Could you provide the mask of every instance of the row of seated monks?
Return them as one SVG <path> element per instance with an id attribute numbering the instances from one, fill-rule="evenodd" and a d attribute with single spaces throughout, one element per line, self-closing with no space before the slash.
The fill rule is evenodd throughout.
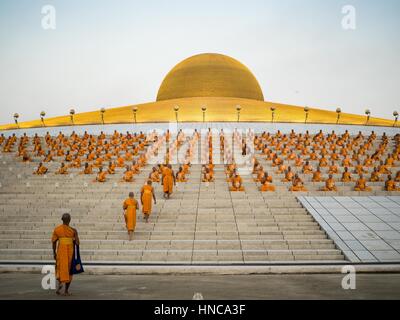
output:
<path id="1" fill-rule="evenodd" d="M 385 181 L 382 175 L 387 175 L 384 189 L 391 191 L 398 190 L 396 183 L 400 181 L 400 170 L 393 176 L 392 168 L 396 168 L 396 161 L 400 161 L 400 134 L 393 137 L 394 145 L 390 151 L 389 138 L 384 134 L 378 142 L 374 131 L 367 138 L 360 133 L 352 138 L 347 131 L 341 135 L 332 134 L 324 135 L 321 130 L 317 135 L 297 134 L 293 131 L 288 135 L 278 132 L 274 134 L 266 133 L 254 137 L 255 149 L 259 152 L 258 156 L 271 163 L 271 166 L 276 168 L 276 174 L 284 174 L 283 182 L 291 182 L 290 191 L 307 191 L 299 173 L 312 175 L 312 182 L 326 181 L 322 191 L 337 191 L 333 175 L 341 173 L 340 182 L 355 182 L 354 191 L 370 191 L 367 182 Z M 68 138 L 61 133 L 53 139 L 48 132 L 44 138 L 48 150 L 45 152 L 40 138 L 36 135 L 32 138 L 34 156 L 43 158 L 35 172 L 37 174 L 46 174 L 48 170 L 43 163 L 53 161 L 55 157 L 65 157 L 56 174 L 67 175 L 69 168 L 81 168 L 83 162 L 85 163 L 81 174 L 93 174 L 94 167 L 99 169 L 95 181 L 105 182 L 107 174 L 115 174 L 115 168 L 126 168 L 121 181 L 132 182 L 134 175 L 139 173 L 141 168 L 146 165 L 149 154 L 146 153 L 147 146 L 152 143 L 156 144 L 158 137 L 155 133 L 146 137 L 143 133 L 123 135 L 115 131 L 108 141 L 103 132 L 97 138 L 86 133 L 81 137 L 74 133 Z M 199 138 L 197 130 L 191 139 L 186 155 L 185 162 L 173 176 L 173 181 L 186 182 L 195 145 Z M 261 183 L 260 191 L 275 191 L 271 177 L 254 157 L 253 173 L 256 177 L 255 181 Z M 243 182 L 233 161 L 225 169 L 231 191 L 244 191 Z M 202 182 L 214 182 L 214 166 L 212 156 L 212 136 L 209 132 L 207 139 L 209 153 L 208 164 L 202 166 Z M 26 162 L 32 160 L 27 147 L 30 138 L 24 135 L 19 139 L 17 156 Z M 7 139 L 1 134 L 0 141 L 4 152 L 12 152 L 18 138 L 14 135 Z M 149 177 L 153 182 L 159 180 L 164 171 L 160 165 L 152 170 Z M 225 150 L 225 135 L 220 133 L 220 148 L 222 154 Z M 179 149 L 183 141 L 178 135 L 175 147 Z M 322 170 L 330 174 L 326 180 L 322 176 Z M 164 140 L 169 141 L 170 135 L 167 131 Z M 104 169 L 103 161 L 108 161 L 108 168 Z M 151 156 L 157 154 L 157 148 L 151 152 Z M 172 153 L 167 153 L 165 164 Z M 352 174 L 356 174 L 358 179 L 353 179 Z M 370 177 L 364 178 L 371 170 Z M 344 170 L 339 169 L 338 165 L 343 166 Z M 315 170 L 312 163 L 317 163 Z M 130 166 L 125 164 L 131 160 Z"/>
<path id="2" fill-rule="evenodd" d="M 293 131 L 288 135 L 283 134 L 279 131 L 274 135 L 265 132 L 260 136 L 255 136 L 254 141 L 256 150 L 260 151 L 260 157 L 270 162 L 272 167 L 276 168 L 276 174 L 284 174 L 283 182 L 292 182 L 291 191 L 306 191 L 304 184 L 297 172 L 313 175 L 311 181 L 316 182 L 325 181 L 325 185 L 320 191 L 337 191 L 333 174 L 341 174 L 340 182 L 355 182 L 354 191 L 371 191 L 364 176 L 372 169 L 369 180 L 371 182 L 384 181 L 382 175 L 387 175 L 385 190 L 390 191 L 399 191 L 395 183 L 400 181 L 400 170 L 393 179 L 391 169 L 396 167 L 395 161 L 400 161 L 400 135 L 394 136 L 394 147 L 389 151 L 389 139 L 384 133 L 380 143 L 373 144 L 377 138 L 373 131 L 369 137 L 364 138 L 360 131 L 356 137 L 352 138 L 347 131 L 339 136 L 333 132 L 325 136 L 321 131 L 312 137 L 308 132 L 304 135 L 298 134 Z M 256 181 L 262 183 L 261 191 L 274 191 L 271 185 L 272 177 L 267 174 L 256 159 L 254 159 L 253 173 L 257 175 Z M 328 179 L 323 179 L 321 170 L 328 171 Z M 317 162 L 317 167 L 314 171 L 311 162 Z M 341 173 L 338 167 L 338 163 L 345 168 Z M 356 174 L 358 178 L 353 180 L 352 173 Z M 297 170 L 292 170 L 291 162 Z M 348 156 L 352 151 L 352 157 Z"/>

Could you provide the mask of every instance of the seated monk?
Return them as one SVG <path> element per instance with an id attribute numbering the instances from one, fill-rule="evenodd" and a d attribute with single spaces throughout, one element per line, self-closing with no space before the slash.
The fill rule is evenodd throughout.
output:
<path id="1" fill-rule="evenodd" d="M 93 169 L 92 165 L 86 162 L 85 165 L 84 169 L 82 173 L 83 174 L 92 174 L 92 167 Z"/>
<path id="2" fill-rule="evenodd" d="M 400 182 L 400 170 L 398 171 L 397 171 L 395 179 L 396 182 Z"/>
<path id="3" fill-rule="evenodd" d="M 244 187 L 242 185 L 242 179 L 236 172 L 234 176 L 231 181 L 232 185 L 230 188 L 230 191 L 244 191 Z"/>
<path id="4" fill-rule="evenodd" d="M 132 162 L 131 170 L 134 174 L 138 174 L 140 171 L 140 165 L 137 163 L 136 162 L 134 159 Z"/>
<path id="5" fill-rule="evenodd" d="M 322 178 L 320 167 L 318 166 L 316 171 L 313 173 L 312 182 L 319 182 L 323 181 Z"/>
<path id="6" fill-rule="evenodd" d="M 367 172 L 364 168 L 362 164 L 361 164 L 359 160 L 358 159 L 357 164 L 355 167 L 354 173 L 358 174 L 359 175 Z"/>
<path id="7" fill-rule="evenodd" d="M 299 178 L 298 174 L 295 174 L 295 175 L 292 181 L 292 185 L 289 190 L 292 191 L 296 192 L 297 191 L 307 191 L 307 190 L 304 186 L 304 184 L 300 177 Z"/>
<path id="8" fill-rule="evenodd" d="M 267 191 L 274 192 L 276 187 L 270 184 L 272 181 L 272 177 L 267 174 L 269 173 L 265 173 L 264 176 L 263 180 L 262 181 L 261 180 L 262 184 L 260 188 L 260 191 L 263 192 L 269 192 Z"/>
<path id="9" fill-rule="evenodd" d="M 124 172 L 123 181 L 126 182 L 133 182 L 133 180 L 134 172 L 128 167 L 130 166 L 126 166 L 126 171 Z"/>
<path id="10" fill-rule="evenodd" d="M 40 162 L 38 167 L 36 171 L 33 173 L 39 175 L 43 175 L 47 173 L 48 172 L 48 168 L 45 167 L 42 162 Z"/>
<path id="11" fill-rule="evenodd" d="M 329 169 L 329 174 L 334 174 L 338 173 L 338 168 L 335 164 L 334 161 L 332 161 L 330 166 Z"/>
<path id="12" fill-rule="evenodd" d="M 284 166 L 283 160 L 282 162 L 279 166 L 277 171 L 276 172 L 277 174 L 281 174 L 285 173 L 285 172 L 287 168 L 285 164 Z"/>
<path id="13" fill-rule="evenodd" d="M 288 168 L 288 169 L 285 174 L 285 178 L 281 180 L 283 181 L 281 182 L 288 182 L 292 181 L 292 180 L 294 176 L 293 170 L 292 172 L 290 165 Z"/>
<path id="14" fill-rule="evenodd" d="M 103 171 L 103 168 L 101 167 L 99 167 L 99 171 L 96 177 L 96 180 L 95 181 L 101 182 L 105 182 L 106 180 L 106 176 L 107 172 Z"/>
<path id="15" fill-rule="evenodd" d="M 332 174 L 329 174 L 329 178 L 325 181 L 325 186 L 320 190 L 323 191 L 337 191 L 337 187 L 335 186 L 335 182 Z"/>
<path id="16" fill-rule="evenodd" d="M 68 174 L 67 170 L 67 166 L 66 168 L 64 161 L 63 163 L 62 161 L 61 166 L 55 173 L 56 174 L 61 174 L 63 175 Z"/>
<path id="17" fill-rule="evenodd" d="M 307 162 L 303 165 L 302 173 L 303 171 L 303 174 L 311 174 L 313 173 L 313 169 L 311 165 L 310 166 L 309 161 L 305 161 Z"/>
<path id="18" fill-rule="evenodd" d="M 399 191 L 400 189 L 396 187 L 396 182 L 392 177 L 391 175 L 388 175 L 387 179 L 385 183 L 385 190 L 388 191 Z"/>
<path id="19" fill-rule="evenodd" d="M 103 158 L 99 156 L 98 156 L 95 161 L 94 163 L 94 167 L 101 167 L 103 162 Z"/>
<path id="20" fill-rule="evenodd" d="M 53 158 L 51 152 L 49 151 L 45 157 L 44 162 L 49 162 L 53 161 Z"/>
<path id="21" fill-rule="evenodd" d="M 73 160 L 73 156 L 71 155 L 69 151 L 68 150 L 65 157 L 65 161 L 67 162 L 71 162 Z"/>
<path id="22" fill-rule="evenodd" d="M 352 176 L 351 178 L 351 174 L 348 170 L 348 167 L 346 167 L 345 166 L 344 171 L 342 174 L 341 181 L 344 182 L 349 182 L 353 181 Z"/>
<path id="23" fill-rule="evenodd" d="M 115 171 L 116 167 L 115 163 L 110 161 L 109 164 L 109 165 L 107 170 L 108 174 L 115 174 Z"/>
<path id="24" fill-rule="evenodd" d="M 384 163 L 383 161 L 380 161 L 380 165 L 378 167 L 378 172 L 381 174 L 391 174 L 391 172 Z"/>
<path id="25" fill-rule="evenodd" d="M 272 161 L 272 165 L 273 167 L 281 165 L 283 161 L 276 155 L 275 155 Z"/>
<path id="26" fill-rule="evenodd" d="M 377 168 L 375 167 L 372 173 L 371 174 L 369 181 L 372 182 L 378 182 L 383 180 L 380 178 L 380 174 Z"/>
<path id="27" fill-rule="evenodd" d="M 149 176 L 149 179 L 153 182 L 160 182 L 160 178 L 159 173 L 156 167 L 154 167 L 153 166 L 152 171 Z"/>
<path id="28" fill-rule="evenodd" d="M 181 166 L 180 165 L 178 172 L 176 174 L 176 181 L 179 182 L 187 182 L 187 180 L 183 171 L 183 167 Z"/>
<path id="29" fill-rule="evenodd" d="M 367 187 L 366 181 L 363 176 L 363 174 L 361 174 L 360 173 L 359 178 L 356 182 L 356 184 L 354 190 L 357 191 L 371 191 L 373 190 L 369 187 Z"/>
<path id="30" fill-rule="evenodd" d="M 190 170 L 189 170 L 191 166 L 191 165 L 190 163 L 187 163 L 183 164 L 183 171 L 185 175 L 190 173 Z"/>
<path id="31" fill-rule="evenodd" d="M 322 169 L 322 167 L 326 167 L 328 164 L 327 160 L 323 155 L 322 157 L 319 161 L 319 165 Z"/>
<path id="32" fill-rule="evenodd" d="M 27 151 L 25 150 L 23 151 L 22 160 L 24 162 L 30 162 L 31 160 L 31 159 Z"/>
<path id="33" fill-rule="evenodd" d="M 302 166 L 303 164 L 303 159 L 301 157 L 297 157 L 295 161 L 295 166 L 298 167 Z"/>
<path id="34" fill-rule="evenodd" d="M 236 174 L 236 169 L 233 170 L 233 171 L 229 173 L 227 178 L 227 182 L 232 182 L 233 179 L 237 173 Z"/>
<path id="35" fill-rule="evenodd" d="M 117 167 L 120 167 L 121 168 L 125 166 L 125 159 L 123 157 L 119 156 L 117 159 Z"/>
<path id="36" fill-rule="evenodd" d="M 213 182 L 214 180 L 213 173 L 207 168 L 206 167 L 203 173 L 202 182 Z"/>
<path id="37" fill-rule="evenodd" d="M 79 156 L 77 155 L 73 161 L 70 165 L 70 167 L 79 168 L 81 167 L 81 160 Z"/>
<path id="38" fill-rule="evenodd" d="M 260 168 L 262 168 L 255 173 L 257 173 L 257 177 L 255 178 L 254 179 L 255 182 L 261 182 L 263 180 L 264 176 L 264 173 L 262 165 Z"/>

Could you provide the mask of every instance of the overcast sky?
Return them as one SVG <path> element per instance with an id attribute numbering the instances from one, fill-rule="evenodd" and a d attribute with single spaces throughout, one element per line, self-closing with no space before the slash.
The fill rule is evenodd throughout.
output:
<path id="1" fill-rule="evenodd" d="M 307 105 L 333 110 L 339 105 L 345 112 L 362 113 L 368 106 L 374 116 L 391 118 L 394 110 L 400 110 L 400 0 L 347 0 L 268 0 L 225 1 L 211 0 L 194 1 L 186 0 L 114 0 L 87 0 L 83 1 L 67 0 L 0 0 L 0 123 L 10 123 L 14 112 L 20 112 L 20 121 L 38 118 L 40 111 L 45 110 L 48 116 L 66 115 L 72 106 L 79 112 L 138 103 L 155 101 L 158 89 L 165 75 L 175 64 L 192 55 L 207 52 L 214 52 L 229 55 L 248 66 L 260 83 L 266 100 L 299 105 Z M 346 30 L 342 28 L 343 5 L 352 5 L 356 10 L 356 30 Z M 56 30 L 42 28 L 42 8 L 46 5 L 53 5 L 56 11 Z"/>

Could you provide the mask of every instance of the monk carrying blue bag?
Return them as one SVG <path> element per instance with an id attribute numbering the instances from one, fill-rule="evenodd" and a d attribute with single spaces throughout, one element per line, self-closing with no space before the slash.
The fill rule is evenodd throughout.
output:
<path id="1" fill-rule="evenodd" d="M 71 268 L 70 273 L 71 275 L 76 274 L 78 274 L 84 272 L 83 266 L 81 261 L 79 247 L 78 245 L 74 244 L 74 252 L 71 264 Z"/>

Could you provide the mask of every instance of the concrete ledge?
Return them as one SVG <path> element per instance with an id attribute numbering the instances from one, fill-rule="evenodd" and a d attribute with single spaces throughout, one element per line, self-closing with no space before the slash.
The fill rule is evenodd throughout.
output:
<path id="1" fill-rule="evenodd" d="M 85 275 L 140 275 L 163 274 L 204 274 L 227 275 L 273 274 L 337 274 L 342 273 L 343 266 L 351 265 L 354 266 L 357 273 L 400 273 L 400 264 L 371 264 L 355 265 L 349 264 L 327 265 L 286 265 L 252 266 L 157 266 L 151 265 L 129 266 L 85 266 Z M 41 273 L 43 265 L 25 265 L 17 264 L 13 265 L 0 265 L 0 273 Z"/>

